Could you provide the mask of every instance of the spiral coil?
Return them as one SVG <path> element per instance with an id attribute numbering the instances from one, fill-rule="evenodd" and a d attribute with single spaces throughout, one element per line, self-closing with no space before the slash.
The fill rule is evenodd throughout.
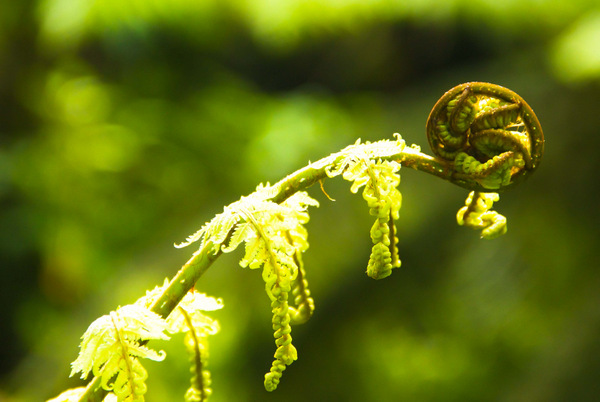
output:
<path id="1" fill-rule="evenodd" d="M 544 148 L 544 139 L 541 126 L 531 107 L 518 95 L 509 89 L 489 83 L 473 82 L 459 85 L 446 92 L 437 102 L 430 113 L 426 127 L 428 140 L 434 155 L 453 164 L 454 172 L 451 181 L 469 190 L 486 191 L 501 191 L 520 181 L 539 166 Z"/>

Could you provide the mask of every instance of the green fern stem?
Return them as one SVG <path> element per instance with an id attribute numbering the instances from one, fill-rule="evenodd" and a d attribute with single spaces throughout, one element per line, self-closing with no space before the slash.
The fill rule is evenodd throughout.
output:
<path id="1" fill-rule="evenodd" d="M 167 287 L 149 310 L 165 318 L 176 308 L 188 291 L 190 291 L 199 279 L 222 253 L 221 251 L 214 253 L 211 252 L 212 244 L 208 243 L 202 248 L 196 251 L 190 259 L 186 262 L 169 283 Z"/>

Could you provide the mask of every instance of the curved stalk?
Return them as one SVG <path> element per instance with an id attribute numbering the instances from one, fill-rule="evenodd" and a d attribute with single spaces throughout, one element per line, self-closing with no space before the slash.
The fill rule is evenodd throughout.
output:
<path id="1" fill-rule="evenodd" d="M 266 200 L 278 203 L 326 178 L 341 174 L 345 167 L 345 162 L 359 146 L 368 146 L 368 157 L 372 159 L 396 161 L 403 166 L 430 174 L 470 190 L 498 192 L 517 183 L 522 177 L 535 169 L 540 162 L 544 146 L 543 133 L 533 111 L 519 96 L 504 88 L 486 83 L 467 83 L 454 88 L 446 93 L 434 107 L 428 119 L 427 132 L 435 157 L 422 153 L 418 147 L 406 147 L 398 135 L 396 142 L 386 141 L 373 144 L 354 144 L 337 153 L 321 159 L 287 176 L 269 188 L 272 195 Z M 150 309 L 165 319 L 212 264 L 223 253 L 220 248 L 214 253 L 215 246 L 209 241 L 192 256 L 177 273 Z M 101 401 L 107 393 L 100 386 L 98 378 L 93 378 L 80 401 Z M 234 224 L 222 244 L 226 244 L 236 228 Z M 465 139 L 460 136 L 472 136 Z"/>

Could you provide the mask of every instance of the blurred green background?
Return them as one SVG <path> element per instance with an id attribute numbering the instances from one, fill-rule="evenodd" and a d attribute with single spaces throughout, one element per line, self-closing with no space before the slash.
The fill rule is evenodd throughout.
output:
<path id="1" fill-rule="evenodd" d="M 399 228 L 402 267 L 383 282 L 365 277 L 371 220 L 364 201 L 339 179 L 324 183 L 332 202 L 315 186 L 310 193 L 322 202 L 308 225 L 311 248 L 304 257 L 317 309 L 311 321 L 292 332 L 300 359 L 287 370 L 276 393 L 263 391 L 263 374 L 268 371 L 275 347 L 270 329 L 270 307 L 259 272 L 239 268 L 240 254 L 222 256 L 196 287 L 225 301 L 225 308 L 214 314 L 223 330 L 211 339 L 211 363 L 215 401 L 593 401 L 600 395 L 600 292 L 598 211 L 600 127 L 600 7 L 597 0 L 412 0 L 286 0 L 28 0 L 0 2 L 0 304 L 0 401 L 41 401 L 84 382 L 68 376 L 82 333 L 95 318 L 134 300 L 175 273 L 195 249 L 172 248 L 231 202 L 252 191 L 259 182 L 273 181 L 354 141 L 390 138 L 395 131 L 427 151 L 424 127 L 431 106 L 446 90 L 464 81 L 488 81 L 508 87 L 523 96 L 537 113 L 546 134 L 546 153 L 540 169 L 526 183 L 503 195 L 496 209 L 508 217 L 509 234 L 493 241 L 481 241 L 476 232 L 455 226 L 455 214 L 467 195 L 466 191 L 416 171 L 401 170 L 404 201 Z M 187 357 L 179 342 L 153 343 L 169 353 L 164 363 L 149 362 L 148 402 L 180 400 L 188 385 Z"/>

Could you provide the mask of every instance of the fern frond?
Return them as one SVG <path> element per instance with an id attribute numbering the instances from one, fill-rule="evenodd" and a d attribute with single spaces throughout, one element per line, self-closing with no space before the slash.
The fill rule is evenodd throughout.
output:
<path id="1" fill-rule="evenodd" d="M 226 250 L 233 249 L 241 242 L 245 242 L 245 253 L 240 262 L 240 266 L 255 269 L 263 267 L 262 275 L 265 285 L 265 290 L 270 299 L 273 313 L 272 323 L 277 347 L 274 364 L 265 378 L 265 387 L 269 390 L 275 389 L 284 369 L 297 358 L 297 353 L 292 343 L 290 322 L 293 314 L 298 322 L 305 321 L 315 308 L 307 288 L 307 282 L 303 279 L 294 285 L 300 285 L 298 292 L 300 306 L 298 310 L 290 307 L 287 302 L 289 294 L 292 290 L 292 283 L 298 278 L 298 255 L 307 249 L 306 231 L 303 226 L 310 219 L 306 211 L 309 206 L 318 206 L 318 202 L 310 197 L 304 192 L 297 192 L 280 204 L 261 198 L 261 194 L 255 194 L 245 197 L 230 206 L 240 215 L 240 222 L 230 238 L 230 244 L 225 246 Z"/>
<path id="2" fill-rule="evenodd" d="M 373 244 L 372 250 L 367 267 L 367 275 L 375 279 L 381 279 L 390 275 L 392 269 L 400 267 L 401 263 L 398 256 L 395 222 L 399 217 L 402 198 L 397 188 L 400 182 L 400 177 L 397 172 L 400 168 L 400 164 L 394 161 L 370 160 L 365 153 L 361 158 L 357 157 L 351 164 L 347 165 L 343 173 L 343 178 L 352 182 L 351 192 L 356 193 L 360 188 L 364 187 L 362 194 L 369 207 L 369 213 L 377 218 L 371 229 L 370 234 Z"/>
<path id="3" fill-rule="evenodd" d="M 501 236 L 507 232 L 507 225 L 506 218 L 502 215 L 495 211 L 491 210 L 494 202 L 499 200 L 499 195 L 496 193 L 484 193 L 472 191 L 465 202 L 465 206 L 460 209 L 457 214 L 457 221 L 459 225 L 470 227 L 474 229 L 482 229 L 481 238 L 492 239 Z"/>
<path id="4" fill-rule="evenodd" d="M 145 381 L 147 375 L 138 358 L 146 358 L 162 362 L 165 356 L 164 351 L 158 352 L 141 345 L 140 342 L 155 339 L 170 339 L 165 333 L 166 323 L 163 319 L 143 306 L 135 304 L 122 307 L 111 313 L 99 318 L 92 323 L 82 337 L 79 356 L 72 364 L 71 376 L 81 371 L 81 379 L 86 379 L 90 372 L 101 378 L 102 387 L 106 390 L 114 392 L 120 400 L 143 401 L 143 396 L 146 390 Z"/>
<path id="5" fill-rule="evenodd" d="M 93 368 L 98 373 L 103 367 L 104 363 L 109 360 L 111 354 L 120 347 L 119 342 L 120 334 L 129 342 L 154 339 L 170 339 L 164 332 L 166 325 L 164 320 L 144 307 L 136 305 L 128 305 L 118 309 L 110 315 L 106 315 L 99 318 L 92 323 L 82 337 L 79 356 L 72 364 L 71 376 L 79 372 L 83 373 L 81 377 L 84 380 Z M 160 361 L 165 357 L 149 350 L 140 354 L 139 357 L 145 357 Z M 112 319 L 112 315 L 117 315 L 116 321 Z"/>

